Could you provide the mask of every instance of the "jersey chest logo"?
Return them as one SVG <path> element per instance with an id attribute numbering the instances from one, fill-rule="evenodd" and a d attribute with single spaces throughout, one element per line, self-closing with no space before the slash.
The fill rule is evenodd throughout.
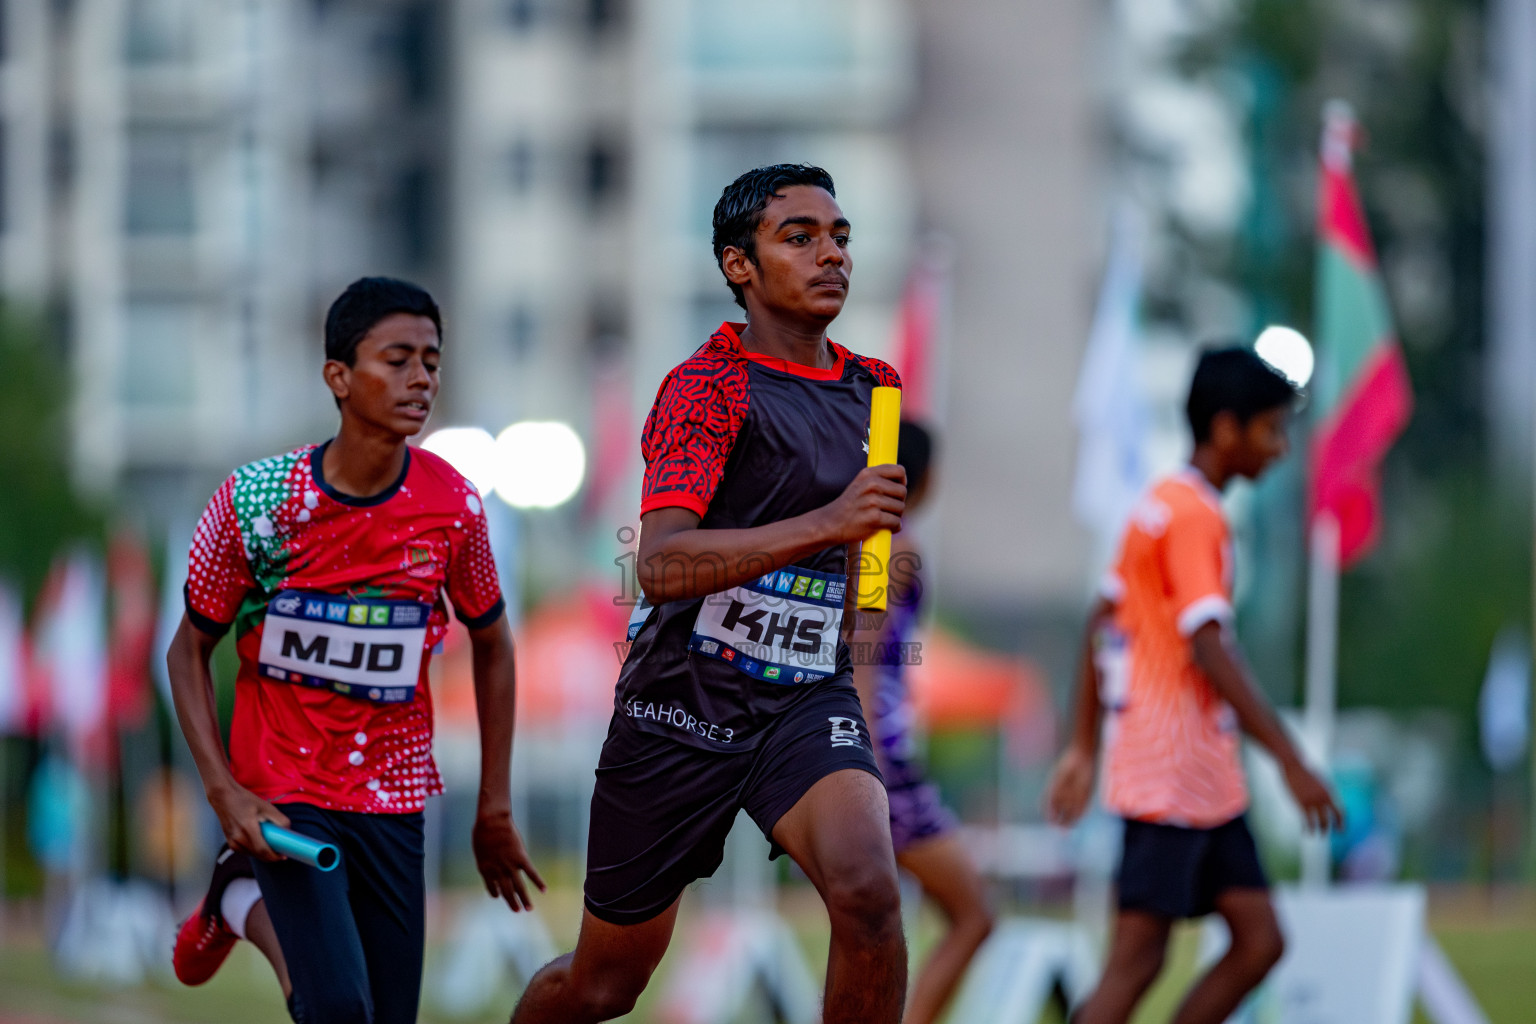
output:
<path id="1" fill-rule="evenodd" d="M 401 567 L 410 576 L 420 578 L 428 578 L 434 575 L 438 570 L 435 547 L 431 541 L 423 540 L 413 540 L 404 543 L 405 556 Z"/>

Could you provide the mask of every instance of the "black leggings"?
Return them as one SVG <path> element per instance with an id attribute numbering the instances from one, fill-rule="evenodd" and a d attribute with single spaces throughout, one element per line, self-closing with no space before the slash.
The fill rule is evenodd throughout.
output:
<path id="1" fill-rule="evenodd" d="M 422 974 L 424 937 L 423 814 L 371 814 L 327 810 L 304 804 L 281 804 L 293 830 L 338 846 L 341 864 L 329 873 L 289 860 L 272 863 L 252 859 L 255 874 L 286 961 L 293 988 L 289 1009 L 295 1024 L 411 1024 L 417 1017 Z"/>

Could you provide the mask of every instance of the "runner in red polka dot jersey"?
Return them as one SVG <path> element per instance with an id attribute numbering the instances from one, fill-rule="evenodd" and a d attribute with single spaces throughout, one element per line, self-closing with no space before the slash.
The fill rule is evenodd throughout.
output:
<path id="1" fill-rule="evenodd" d="M 425 798 L 443 792 L 431 754 L 432 706 L 427 684 L 428 652 L 445 637 L 449 621 L 443 593 L 470 629 L 495 622 L 504 611 L 478 491 L 438 456 L 420 449 L 409 450 L 402 479 L 361 507 L 323 480 L 323 446 L 310 446 L 240 468 L 217 492 L 198 525 L 191 550 L 186 606 L 192 625 L 217 636 L 234 624 L 240 662 L 230 755 L 235 779 L 252 792 L 272 802 L 299 801 L 333 809 L 378 813 L 420 811 Z M 401 599 L 422 607 L 424 651 L 411 700 L 388 702 L 339 698 L 331 687 L 291 684 L 289 676 L 307 676 L 263 663 L 261 656 L 269 600 L 286 591 Z"/>
<path id="2" fill-rule="evenodd" d="M 349 286 L 327 315 L 325 377 L 342 417 L 336 438 L 242 466 L 217 490 L 198 523 L 190 553 L 185 615 L 167 658 L 178 717 L 227 840 L 203 903 L 183 925 L 172 957 L 178 978 L 199 985 L 217 970 L 238 936 L 250 938 L 272 962 L 296 1022 L 408 1022 L 417 1016 L 424 940 L 423 801 L 443 791 L 431 753 L 432 707 L 427 681 L 430 654 L 446 635 L 451 610 L 470 631 L 481 739 L 481 780 L 472 846 L 488 892 L 518 910 L 531 908 L 529 882 L 544 887 L 511 820 L 509 783 L 515 683 L 512 644 L 478 491 L 442 459 L 406 444 L 424 426 L 436 395 L 442 345 L 439 313 L 429 294 L 404 282 L 368 277 Z M 228 756 L 221 744 L 208 666 L 213 647 L 232 631 L 240 660 Z M 276 855 L 261 833 L 267 822 L 334 844 L 342 854 L 339 868 L 328 873 Z"/>

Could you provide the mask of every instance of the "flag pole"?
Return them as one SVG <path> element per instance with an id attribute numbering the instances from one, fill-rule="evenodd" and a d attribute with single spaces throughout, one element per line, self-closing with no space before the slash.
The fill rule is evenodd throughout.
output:
<path id="1" fill-rule="evenodd" d="M 1306 738 L 1316 761 L 1314 767 L 1326 775 L 1329 765 L 1336 714 L 1336 673 L 1339 591 L 1339 526 L 1336 518 L 1326 510 L 1315 517 L 1311 528 L 1310 541 L 1305 711 L 1304 718 Z M 1304 833 L 1302 844 L 1302 884 L 1308 887 L 1325 887 L 1331 878 L 1330 841 L 1326 831 Z"/>

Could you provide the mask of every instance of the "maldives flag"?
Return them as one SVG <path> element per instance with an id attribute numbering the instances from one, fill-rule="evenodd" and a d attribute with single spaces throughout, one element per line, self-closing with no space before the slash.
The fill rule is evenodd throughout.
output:
<path id="1" fill-rule="evenodd" d="M 1375 255 L 1352 173 L 1352 150 L 1358 132 L 1351 110 L 1342 103 L 1331 103 L 1325 114 L 1319 208 L 1320 247 L 1317 279 L 1319 364 L 1313 389 L 1314 429 L 1311 457 L 1310 521 L 1330 512 L 1339 526 L 1339 565 L 1344 568 L 1365 554 L 1375 542 L 1380 523 L 1379 464 L 1407 423 L 1412 409 L 1412 392 L 1402 352 L 1395 335 Z"/>

